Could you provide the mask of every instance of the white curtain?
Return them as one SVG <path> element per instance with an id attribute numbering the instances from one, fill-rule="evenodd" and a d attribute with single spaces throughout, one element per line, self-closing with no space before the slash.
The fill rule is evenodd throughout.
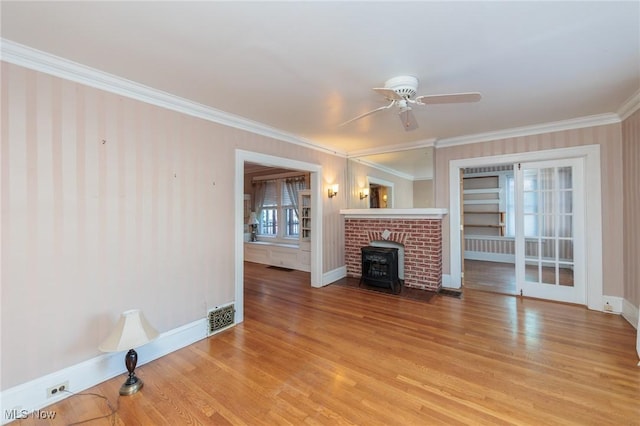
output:
<path id="1" fill-rule="evenodd" d="M 267 187 L 267 181 L 254 181 L 253 184 L 253 192 L 254 202 L 253 211 L 255 211 L 258 218 L 259 218 L 262 210 L 265 198 Z"/>
<path id="2" fill-rule="evenodd" d="M 299 177 L 285 179 L 285 186 L 288 198 L 288 200 L 283 200 L 283 205 L 291 205 L 294 209 L 297 217 L 299 217 L 298 195 L 299 191 L 306 189 L 306 183 L 304 175 Z M 284 195 L 283 193 L 283 198 L 285 198 Z"/>

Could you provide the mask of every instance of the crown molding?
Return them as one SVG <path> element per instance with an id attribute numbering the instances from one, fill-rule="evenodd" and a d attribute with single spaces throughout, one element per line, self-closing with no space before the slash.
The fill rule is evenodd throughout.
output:
<path id="1" fill-rule="evenodd" d="M 614 113 L 602 114 L 560 121 L 521 127 L 458 137 L 440 139 L 435 142 L 435 147 L 438 148 L 482 142 L 526 136 L 581 128 L 612 124 L 621 122 L 620 116 Z"/>
<path id="2" fill-rule="evenodd" d="M 350 158 L 363 156 L 380 154 L 403 151 L 419 148 L 429 147 L 433 147 L 437 139 L 434 138 L 429 139 L 401 144 L 392 145 L 388 145 L 380 147 L 351 151 L 347 152 L 347 158 Z"/>
<path id="3" fill-rule="evenodd" d="M 346 152 L 341 152 L 328 148 L 310 140 L 304 139 L 260 123 L 201 104 L 107 73 L 95 69 L 0 37 L 0 60 L 41 72 L 112 93 L 209 121 L 249 132 L 342 157 L 346 157 Z"/>
<path id="4" fill-rule="evenodd" d="M 359 158 L 351 158 L 351 160 L 356 161 L 369 167 L 385 172 L 398 177 L 412 181 L 417 179 L 412 175 L 405 173 L 399 171 L 377 163 L 372 162 Z"/>
<path id="5" fill-rule="evenodd" d="M 640 108 L 640 90 L 631 96 L 616 113 L 611 113 L 497 131 L 442 139 L 430 139 L 414 142 L 346 152 L 342 152 L 266 125 L 198 103 L 107 73 L 86 66 L 0 37 L 0 60 L 109 92 L 223 125 L 337 156 L 349 158 L 360 156 L 394 152 L 432 146 L 437 148 L 546 133 L 573 129 L 618 123 L 627 118 Z M 385 171 L 403 178 L 416 179 L 412 176 L 389 169 Z M 377 169 L 384 170 L 379 165 Z"/>
<path id="6" fill-rule="evenodd" d="M 347 152 L 347 158 L 358 162 L 373 168 L 410 181 L 433 179 L 433 176 L 416 176 L 402 172 L 392 168 L 360 158 L 364 156 L 397 152 L 428 147 L 433 147 L 436 140 L 437 139 L 433 138 L 424 140 L 394 145 L 389 145 L 367 149 L 352 151 Z"/>
<path id="7" fill-rule="evenodd" d="M 639 90 L 629 98 L 621 107 L 618 111 L 618 115 L 622 121 L 629 117 L 639 109 L 640 109 L 640 90 Z"/>

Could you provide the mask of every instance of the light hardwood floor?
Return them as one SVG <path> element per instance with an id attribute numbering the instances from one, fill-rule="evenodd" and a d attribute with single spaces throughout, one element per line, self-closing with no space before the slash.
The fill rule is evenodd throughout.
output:
<path id="1" fill-rule="evenodd" d="M 368 291 L 337 286 L 311 289 L 308 273 L 271 270 L 260 264 L 245 263 L 245 322 L 136 369 L 145 382 L 143 390 L 132 396 L 119 398 L 119 410 L 112 418 L 89 422 L 93 425 L 266 425 L 277 424 L 430 425 L 434 424 L 605 425 L 640 425 L 640 368 L 636 367 L 635 329 L 619 316 L 595 312 L 576 306 L 467 290 L 462 299 L 437 295 L 426 303 Z M 109 413 L 103 401 L 94 396 L 74 396 L 46 409 L 58 412 L 55 421 L 24 420 L 17 424 L 69 424 Z M 115 405 L 124 374 L 88 390 L 105 396 Z"/>
<path id="2" fill-rule="evenodd" d="M 464 259 L 464 286 L 465 290 L 470 289 L 492 292 L 511 295 L 516 295 L 515 268 L 515 264 L 492 262 Z"/>
<path id="3" fill-rule="evenodd" d="M 465 270 L 464 288 L 469 289 L 493 292 L 502 294 L 513 295 L 517 295 L 516 284 L 516 268 L 515 264 L 507 263 L 472 260 L 465 259 L 464 264 Z M 573 285 L 573 272 L 567 269 L 560 269 L 559 280 L 559 285 Z M 526 279 L 534 282 L 538 282 L 538 270 L 536 266 L 526 266 L 525 273 Z M 551 283 L 555 282 L 555 270 L 551 268 L 543 268 L 542 281 Z"/>

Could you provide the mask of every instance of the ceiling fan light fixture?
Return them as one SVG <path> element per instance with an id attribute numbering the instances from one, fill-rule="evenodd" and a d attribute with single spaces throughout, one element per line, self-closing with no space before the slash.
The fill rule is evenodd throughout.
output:
<path id="1" fill-rule="evenodd" d="M 412 110 L 412 109 L 408 104 L 406 100 L 400 100 L 402 101 L 397 101 L 399 109 L 399 114 L 401 114 Z"/>
<path id="2" fill-rule="evenodd" d="M 456 93 L 415 96 L 417 92 L 419 82 L 417 77 L 407 75 L 402 75 L 388 79 L 385 83 L 384 87 L 374 88 L 372 90 L 385 97 L 389 104 L 361 114 L 339 125 L 342 126 L 376 113 L 393 107 L 397 107 L 399 116 L 405 131 L 410 131 L 418 128 L 418 124 L 412 111 L 411 105 L 424 106 L 434 104 L 461 103 L 468 102 L 476 102 L 480 100 L 482 96 L 479 92 Z"/>
<path id="3" fill-rule="evenodd" d="M 416 95 L 419 81 L 416 77 L 412 76 L 404 75 L 406 76 L 398 76 L 387 80 L 384 87 L 392 90 L 400 96 L 406 99 L 414 97 Z"/>

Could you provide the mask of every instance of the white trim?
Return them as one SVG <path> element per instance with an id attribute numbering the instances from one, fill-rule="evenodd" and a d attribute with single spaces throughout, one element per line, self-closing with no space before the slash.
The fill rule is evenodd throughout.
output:
<path id="1" fill-rule="evenodd" d="M 368 184 L 374 184 L 381 185 L 393 188 L 394 184 L 393 182 L 380 178 L 371 176 L 367 176 Z"/>
<path id="2" fill-rule="evenodd" d="M 500 188 L 484 188 L 480 189 L 467 189 L 462 192 L 465 194 L 484 194 L 499 193 L 503 190 Z"/>
<path id="3" fill-rule="evenodd" d="M 491 253 L 487 252 L 473 251 L 465 250 L 464 255 L 464 260 L 475 260 L 491 262 L 508 263 L 514 264 L 514 272 L 515 270 L 515 255 L 511 254 L 499 253 Z"/>
<path id="4" fill-rule="evenodd" d="M 359 158 L 352 158 L 351 161 L 356 161 L 369 167 L 394 175 L 403 179 L 411 180 L 411 181 L 415 180 L 415 176 L 401 172 L 386 166 L 363 159 Z"/>
<path id="5" fill-rule="evenodd" d="M 395 219 L 399 218 L 416 219 L 441 219 L 448 213 L 448 209 L 438 208 L 428 208 L 402 209 L 385 208 L 381 209 L 341 209 L 340 214 L 350 218 L 391 218 Z"/>
<path id="6" fill-rule="evenodd" d="M 347 269 L 345 265 L 323 274 L 322 286 L 325 286 L 343 278 L 347 276 Z"/>
<path id="7" fill-rule="evenodd" d="M 510 241 L 515 241 L 515 238 L 511 236 L 484 235 L 479 235 L 475 234 L 477 235 L 465 235 L 465 239 L 484 240 L 492 240 L 501 241 L 505 240 Z M 537 241 L 534 239 L 528 238 L 525 240 L 530 241 Z M 473 214 L 475 213 L 471 213 L 467 212 L 464 214 Z M 488 212 L 491 213 L 495 213 L 497 214 L 499 212 Z M 478 214 L 477 212 L 474 214 Z"/>
<path id="8" fill-rule="evenodd" d="M 441 139 L 435 142 L 435 147 L 437 148 L 476 143 L 502 139 L 512 138 L 554 132 L 575 129 L 605 125 L 622 122 L 617 114 L 611 113 L 597 115 L 584 117 L 567 120 L 509 129 L 450 138 Z"/>
<path id="9" fill-rule="evenodd" d="M 311 286 L 320 288 L 323 284 L 322 270 L 323 248 L 322 243 L 323 231 L 322 220 L 323 192 L 320 186 L 322 179 L 322 166 L 315 164 L 254 152 L 236 149 L 235 154 L 235 276 L 236 323 L 242 322 L 244 317 L 244 269 L 243 265 L 244 253 L 244 163 L 249 162 L 272 167 L 293 169 L 310 172 L 312 207 L 314 211 L 311 218 L 312 222 L 313 237 L 311 239 L 311 260 L 310 264 Z"/>
<path id="10" fill-rule="evenodd" d="M 442 287 L 445 288 L 459 288 L 459 286 L 457 287 L 452 287 L 451 282 L 451 275 L 449 274 L 442 274 Z"/>
<path id="11" fill-rule="evenodd" d="M 423 175 L 417 176 L 402 172 L 387 166 L 381 165 L 377 163 L 369 161 L 360 157 L 379 154 L 392 153 L 434 146 L 436 139 L 434 138 L 425 140 L 373 148 L 351 151 L 347 152 L 347 158 L 351 160 L 356 161 L 367 166 L 393 175 L 405 179 L 412 181 L 423 180 L 433 180 L 433 170 L 430 175 Z"/>
<path id="12" fill-rule="evenodd" d="M 121 374 L 126 372 L 123 360 L 123 352 L 103 354 L 74 365 L 5 390 L 0 393 L 0 408 L 2 415 L 2 425 L 15 419 L 6 419 L 6 410 L 24 410 L 29 413 L 60 401 L 72 394 L 62 392 L 56 397 L 48 398 L 45 389 L 68 380 L 69 386 L 68 390 L 73 393 L 78 393 Z M 138 370 L 142 365 L 208 337 L 208 320 L 204 318 L 163 333 L 153 342 L 136 349 L 138 353 Z M 123 374 L 123 383 L 125 378 Z"/>
<path id="13" fill-rule="evenodd" d="M 500 204 L 501 199 L 471 199 L 467 200 L 464 200 L 463 204 L 466 205 L 475 205 L 496 204 Z M 467 214 L 477 214 L 477 211 L 476 213 L 472 212 L 467 212 Z M 500 212 L 494 212 L 497 214 Z"/>
<path id="14" fill-rule="evenodd" d="M 304 177 L 308 173 L 299 171 L 294 171 L 296 172 L 291 172 L 281 173 L 266 175 L 254 176 L 251 178 L 252 182 L 270 180 L 285 179 L 289 177 Z"/>
<path id="15" fill-rule="evenodd" d="M 1 60 L 75 82 L 178 112 L 212 122 L 217 123 L 323 152 L 339 156 L 346 157 L 346 152 L 340 152 L 317 143 L 266 125 L 164 92 L 87 66 L 34 49 L 0 37 L 1 45 Z"/>
<path id="16" fill-rule="evenodd" d="M 451 160 L 449 164 L 449 189 L 450 217 L 449 226 L 451 287 L 459 289 L 461 285 L 460 198 L 460 170 L 469 167 L 478 167 L 487 165 L 581 157 L 585 159 L 584 170 L 590 170 L 585 175 L 584 187 L 590 189 L 585 193 L 586 221 L 586 227 L 589 231 L 586 236 L 586 250 L 587 308 L 594 310 L 602 311 L 603 280 L 602 249 L 602 226 L 600 148 L 599 144 L 575 147 L 555 149 L 493 156 Z"/>
<path id="17" fill-rule="evenodd" d="M 434 146 L 436 139 L 434 138 L 413 142 L 398 144 L 396 144 L 379 147 L 365 149 L 350 151 L 347 154 L 347 158 L 353 159 L 354 157 L 358 157 L 372 155 L 387 153 L 392 153 L 420 148 L 430 147 Z"/>
<path id="18" fill-rule="evenodd" d="M 572 129 L 618 123 L 640 108 L 640 92 L 631 96 L 619 110 L 618 114 L 609 113 L 535 125 L 437 140 L 433 138 L 399 145 L 390 145 L 382 147 L 346 152 L 322 145 L 314 141 L 305 139 L 251 120 L 225 112 L 92 68 L 0 37 L 0 59 L 4 61 L 96 88 L 213 122 L 218 123 L 323 152 L 343 157 L 352 157 L 432 146 L 439 147 L 458 145 Z"/>
<path id="19" fill-rule="evenodd" d="M 366 188 L 370 188 L 370 184 L 386 186 L 387 190 L 387 196 L 388 198 L 386 202 L 387 206 L 391 206 L 391 209 L 395 204 L 395 192 L 394 183 L 380 178 L 369 176 L 367 174 L 366 179 L 367 179 Z M 385 207 L 386 210 L 390 210 L 388 209 Z M 390 197 L 388 196 L 390 192 Z"/>
<path id="20" fill-rule="evenodd" d="M 628 98 L 622 106 L 618 111 L 618 115 L 620 116 L 621 121 L 623 121 L 638 110 L 640 107 L 640 90 Z"/>
<path id="21" fill-rule="evenodd" d="M 637 331 L 638 327 L 640 315 L 640 311 L 638 307 L 634 306 L 631 302 L 626 299 L 624 299 L 622 303 L 622 309 L 621 313 L 623 318 L 629 322 Z"/>

